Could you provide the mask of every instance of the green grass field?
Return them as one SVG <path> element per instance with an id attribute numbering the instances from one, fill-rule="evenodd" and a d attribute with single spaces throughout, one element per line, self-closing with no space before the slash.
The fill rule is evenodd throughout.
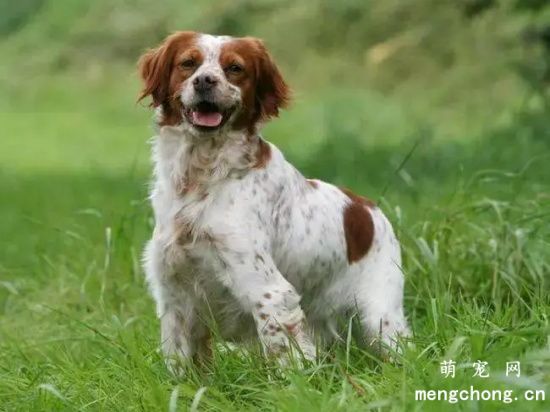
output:
<path id="1" fill-rule="evenodd" d="M 26 68 L 19 74 L 15 63 L 0 70 L 0 411 L 104 410 L 109 411 L 144 410 L 400 411 L 405 410 L 430 411 L 550 411 L 550 115 L 526 86 L 500 105 L 507 106 L 495 115 L 490 101 L 484 113 L 480 92 L 472 91 L 474 103 L 468 101 L 460 81 L 448 93 L 461 89 L 461 107 L 475 107 L 475 128 L 468 121 L 468 109 L 448 117 L 433 96 L 438 90 L 419 94 L 415 105 L 407 93 L 385 93 L 370 86 L 363 78 L 359 86 L 323 78 L 320 60 L 295 72 L 283 56 L 283 68 L 297 92 L 293 106 L 265 129 L 264 137 L 278 145 L 295 165 L 307 175 L 350 187 L 377 200 L 394 223 L 403 247 L 406 280 L 405 307 L 414 334 L 413 345 L 394 363 L 385 363 L 361 349 L 352 339 L 324 350 L 318 363 L 283 371 L 263 358 L 256 344 L 236 349 L 217 341 L 212 364 L 189 367 L 186 378 L 176 379 L 166 371 L 159 349 L 158 321 L 144 283 L 140 261 L 141 251 L 153 225 L 146 193 L 150 170 L 148 140 L 152 133 L 150 111 L 134 101 L 140 87 L 131 61 L 82 70 L 82 65 L 62 70 Z M 472 384 L 478 390 L 513 390 L 512 404 L 496 401 L 463 401 L 456 403 L 415 400 L 415 389 L 469 389 Z M 23 61 L 13 45 L 29 34 L 23 31 L 20 37 L 8 38 L 2 46 L 13 62 Z M 451 359 L 457 362 L 455 379 L 442 376 L 439 363 Z M 489 362 L 490 378 L 474 377 L 473 361 Z M 505 375 L 506 362 L 521 361 L 521 378 Z M 523 400 L 525 390 L 545 390 L 546 400 Z M 302 82 L 309 72 L 321 79 L 314 83 Z"/>

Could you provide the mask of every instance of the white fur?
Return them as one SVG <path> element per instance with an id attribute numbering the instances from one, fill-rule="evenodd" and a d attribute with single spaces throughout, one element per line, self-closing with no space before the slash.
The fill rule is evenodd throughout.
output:
<path id="1" fill-rule="evenodd" d="M 241 101 L 241 92 L 240 88 L 227 81 L 223 69 L 219 63 L 221 48 L 223 44 L 233 39 L 228 36 L 214 36 L 206 34 L 201 34 L 197 40 L 197 47 L 202 51 L 203 61 L 201 65 L 183 85 L 181 93 L 181 100 L 185 108 L 186 107 L 192 106 L 196 97 L 193 85 L 193 80 L 199 76 L 208 75 L 216 79 L 218 83 L 216 90 L 216 99 L 220 106 L 227 108 L 235 108 L 232 117 L 234 118 L 239 108 Z M 197 131 L 191 124 L 184 123 L 185 132 L 190 136 L 201 137 L 201 132 Z M 231 124 L 232 119 L 228 119 L 227 125 Z M 226 128 L 222 128 L 222 133 Z"/>
<path id="2" fill-rule="evenodd" d="M 397 336 L 409 334 L 402 305 L 403 288 L 400 249 L 390 224 L 378 207 L 369 208 L 375 227 L 373 244 L 367 254 L 357 262 L 348 264 L 342 212 L 351 200 L 337 187 L 318 181 L 312 185 L 287 161 L 275 146 L 270 145 L 271 157 L 265 167 L 255 168 L 242 155 L 255 150 L 260 141 L 257 135 L 252 141 L 243 133 L 224 131 L 200 140 L 185 122 L 180 126 L 162 126 L 153 141 L 154 180 L 151 197 L 155 218 L 155 229 L 144 255 L 147 280 L 157 305 L 157 312 L 161 322 L 162 347 L 169 359 L 191 357 L 202 350 L 209 331 L 208 319 L 213 317 L 223 338 L 237 340 L 258 335 L 267 353 L 283 353 L 295 343 L 306 358 L 312 359 L 315 355 L 314 334 L 325 337 L 338 333 L 338 318 L 358 311 L 369 340 L 379 337 L 386 345 L 394 345 Z M 216 70 L 216 50 L 223 40 L 204 36 L 205 49 L 211 56 L 202 70 Z M 182 192 L 182 185 L 191 175 L 198 184 L 193 191 Z"/>

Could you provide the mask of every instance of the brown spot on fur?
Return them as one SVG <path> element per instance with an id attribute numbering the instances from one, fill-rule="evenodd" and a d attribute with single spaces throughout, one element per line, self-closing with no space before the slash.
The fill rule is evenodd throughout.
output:
<path id="1" fill-rule="evenodd" d="M 262 320 L 266 320 L 268 319 L 268 315 L 264 313 L 262 313 L 261 312 L 260 317 Z"/>
<path id="2" fill-rule="evenodd" d="M 252 156 L 249 152 L 245 152 L 243 155 L 243 159 L 245 163 L 249 164 L 253 162 L 253 160 Z"/>
<path id="3" fill-rule="evenodd" d="M 294 333 L 295 330 L 298 324 L 299 323 L 293 323 L 291 324 L 285 324 L 283 325 L 287 330 L 290 333 Z"/>
<path id="4" fill-rule="evenodd" d="M 179 245 L 185 245 L 193 241 L 204 241 L 215 244 L 219 244 L 219 240 L 211 233 L 207 231 L 203 230 L 198 231 L 197 228 L 184 217 L 180 215 L 177 215 L 174 220 L 174 238 Z"/>
<path id="5" fill-rule="evenodd" d="M 355 194 L 351 190 L 344 188 L 339 188 L 353 202 L 348 205 L 344 211 L 344 222 L 345 234 L 348 251 L 347 256 L 350 263 L 358 260 L 366 254 L 372 245 L 374 234 L 374 226 L 370 212 L 365 207 L 361 207 L 362 204 L 368 208 L 373 208 L 377 207 L 375 202 L 365 197 Z"/>
<path id="6" fill-rule="evenodd" d="M 362 197 L 354 194 L 348 190 L 344 189 L 342 190 L 352 201 L 345 206 L 343 214 L 344 231 L 347 248 L 347 259 L 350 264 L 359 260 L 367 254 L 373 242 L 374 234 L 374 225 L 370 211 L 368 209 L 373 203 Z"/>
<path id="7" fill-rule="evenodd" d="M 384 326 L 389 326 L 390 322 L 389 324 L 389 321 L 386 320 L 383 322 Z"/>
<path id="8" fill-rule="evenodd" d="M 311 187 L 315 189 L 317 189 L 319 185 L 317 181 L 310 179 L 306 179 L 307 184 Z"/>
<path id="9" fill-rule="evenodd" d="M 174 222 L 174 235 L 177 243 L 181 245 L 187 244 L 191 241 L 192 237 L 192 226 L 183 217 L 177 216 Z"/>
<path id="10" fill-rule="evenodd" d="M 176 192 L 180 197 L 184 196 L 193 189 L 193 184 L 188 181 L 189 180 L 186 172 L 183 177 L 175 178 L 172 179 L 173 184 Z"/>
<path id="11" fill-rule="evenodd" d="M 362 203 L 371 208 L 377 207 L 376 203 L 370 199 L 366 197 L 358 195 L 354 193 L 350 190 L 346 188 L 340 188 L 341 191 L 345 194 L 354 202 Z"/>
<path id="12" fill-rule="evenodd" d="M 255 305 L 257 309 L 261 309 L 263 306 L 264 305 L 260 302 L 257 302 L 259 303 L 255 303 L 257 304 Z"/>
<path id="13" fill-rule="evenodd" d="M 194 191 L 198 190 L 199 187 L 197 183 L 193 182 L 182 182 L 181 186 L 176 187 L 177 193 L 178 195 L 182 197 Z M 201 196 L 201 201 L 202 199 L 203 201 L 206 196 L 202 197 L 202 194 Z"/>
<path id="14" fill-rule="evenodd" d="M 264 168 L 268 163 L 271 158 L 271 148 L 269 144 L 260 138 L 258 141 L 258 148 L 255 157 L 255 163 L 253 168 Z"/>
<path id="15" fill-rule="evenodd" d="M 272 295 L 269 293 L 265 293 L 263 296 L 267 299 L 271 299 Z"/>
<path id="16" fill-rule="evenodd" d="M 268 328 L 271 330 L 275 330 L 276 328 L 277 327 L 273 324 L 269 324 L 271 325 L 268 325 Z"/>

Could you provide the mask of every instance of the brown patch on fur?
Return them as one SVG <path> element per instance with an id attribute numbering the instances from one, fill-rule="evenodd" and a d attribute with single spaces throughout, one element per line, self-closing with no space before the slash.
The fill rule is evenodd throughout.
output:
<path id="1" fill-rule="evenodd" d="M 374 203 L 363 197 L 357 195 L 346 189 L 341 190 L 348 196 L 351 201 L 344 209 L 343 215 L 344 231 L 347 248 L 347 259 L 350 264 L 359 260 L 366 255 L 372 245 L 374 237 L 374 225 L 370 211 L 367 208 L 374 207 Z"/>
<path id="2" fill-rule="evenodd" d="M 177 244 L 182 245 L 189 243 L 192 239 L 192 226 L 186 220 L 178 216 L 175 219 L 174 226 L 175 230 L 174 234 Z"/>
<path id="3" fill-rule="evenodd" d="M 317 181 L 310 179 L 306 179 L 307 184 L 311 187 L 315 189 L 317 189 L 319 185 Z"/>
<path id="4" fill-rule="evenodd" d="M 263 168 L 267 165 L 271 158 L 271 148 L 269 143 L 260 138 L 258 142 L 258 148 L 255 155 L 255 162 L 252 168 Z"/>
<path id="5" fill-rule="evenodd" d="M 260 313 L 260 317 L 262 320 L 266 320 L 268 319 L 268 315 L 264 313 Z"/>
<path id="6" fill-rule="evenodd" d="M 278 116 L 279 109 L 286 107 L 290 99 L 290 90 L 273 60 L 261 40 L 249 37 L 235 39 L 223 45 L 220 56 L 220 64 L 224 68 L 237 64 L 244 69 L 240 72 L 227 74 L 228 80 L 240 88 L 242 97 L 242 105 L 243 109 L 234 123 L 234 128 L 238 130 L 245 128 L 252 134 L 256 134 L 256 125 L 258 121 Z"/>
<path id="7" fill-rule="evenodd" d="M 189 31 L 180 31 L 168 36 L 160 46 L 145 53 L 140 59 L 138 65 L 144 86 L 138 98 L 138 102 L 150 95 L 152 96 L 151 106 L 156 107 L 162 106 L 163 118 L 160 122 L 160 126 L 180 124 L 182 120 L 182 106 L 179 96 L 182 83 L 193 74 L 193 69 L 182 67 L 181 62 L 190 58 L 201 64 L 203 57 L 195 44 L 197 33 Z"/>
<path id="8" fill-rule="evenodd" d="M 291 324 L 285 324 L 283 325 L 287 330 L 290 333 L 294 333 L 296 328 L 298 325 L 298 323 L 293 323 Z"/>
<path id="9" fill-rule="evenodd" d="M 372 208 L 377 207 L 376 203 L 370 199 L 368 198 L 354 193 L 350 190 L 346 188 L 339 188 L 342 192 L 348 196 L 352 201 L 360 203 L 363 203 L 370 208 Z"/>
<path id="10" fill-rule="evenodd" d="M 269 293 L 265 293 L 263 296 L 267 299 L 271 299 L 272 295 Z"/>
<path id="11" fill-rule="evenodd" d="M 176 193 L 180 196 L 182 197 L 197 189 L 198 187 L 197 183 L 193 182 L 189 182 L 188 179 L 184 179 L 182 180 L 176 184 Z"/>
<path id="12" fill-rule="evenodd" d="M 212 244 L 219 244 L 219 240 L 209 232 L 205 230 L 196 231 L 196 229 L 190 221 L 180 215 L 177 215 L 174 220 L 174 238 L 179 245 L 186 245 L 192 242 L 199 241 L 204 241 L 208 242 Z"/>
<path id="13" fill-rule="evenodd" d="M 261 309 L 263 306 L 264 305 L 260 302 L 257 302 L 259 303 L 255 303 L 257 304 L 255 305 L 257 309 Z"/>

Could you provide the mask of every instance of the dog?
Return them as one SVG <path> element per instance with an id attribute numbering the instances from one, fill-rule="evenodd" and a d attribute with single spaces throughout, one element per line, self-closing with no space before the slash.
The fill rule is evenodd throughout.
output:
<path id="1" fill-rule="evenodd" d="M 290 91 L 281 73 L 261 40 L 249 37 L 237 38 L 185 31 L 171 34 L 158 47 L 147 52 L 140 58 L 139 71 L 144 85 L 138 100 L 151 96 L 157 133 L 152 142 L 154 175 L 150 197 L 154 212 L 155 228 L 144 252 L 144 270 L 161 325 L 161 346 L 170 367 L 209 352 L 210 330 L 208 319 L 214 319 L 222 339 L 237 340 L 258 336 L 265 354 L 287 361 L 293 347 L 306 359 L 315 360 L 317 336 L 324 341 L 340 334 L 337 318 L 357 312 L 367 343 L 379 342 L 383 352 L 397 346 L 399 336 L 408 337 L 409 331 L 403 308 L 403 278 L 400 247 L 390 223 L 383 213 L 372 201 L 319 180 L 307 179 L 288 162 L 279 150 L 260 135 L 260 128 L 290 102 Z"/>

